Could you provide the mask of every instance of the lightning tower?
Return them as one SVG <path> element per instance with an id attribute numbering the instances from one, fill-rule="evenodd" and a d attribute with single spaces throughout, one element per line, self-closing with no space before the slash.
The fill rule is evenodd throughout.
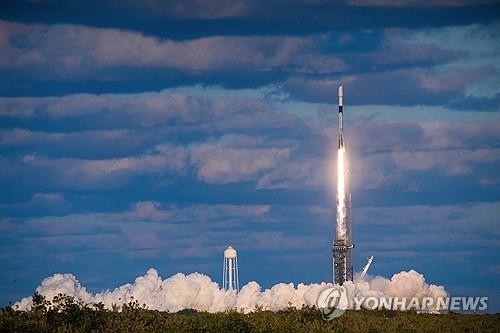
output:
<path id="1" fill-rule="evenodd" d="M 345 151 L 343 127 L 343 87 L 339 85 L 338 94 L 339 103 L 338 120 L 338 133 L 339 137 L 338 148 L 337 171 L 336 219 L 335 237 L 332 248 L 333 254 L 333 269 L 334 267 L 333 277 L 334 283 L 341 285 L 346 281 L 353 281 L 352 250 L 355 246 L 352 242 L 351 217 L 351 195 L 347 194 L 345 180 Z"/>

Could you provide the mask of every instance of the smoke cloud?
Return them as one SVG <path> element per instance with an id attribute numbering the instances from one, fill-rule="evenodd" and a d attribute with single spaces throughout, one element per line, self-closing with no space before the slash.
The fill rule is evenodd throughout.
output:
<path id="1" fill-rule="evenodd" d="M 59 293 L 71 296 L 85 304 L 92 304 L 102 302 L 106 308 L 111 309 L 113 305 L 121 306 L 135 300 L 141 305 L 145 304 L 148 309 L 175 312 L 185 309 L 194 309 L 199 311 L 218 312 L 234 309 L 247 313 L 253 311 L 258 307 L 264 310 L 278 311 L 286 309 L 290 306 L 299 309 L 305 306 L 315 306 L 319 294 L 325 289 L 332 286 L 332 283 L 309 284 L 299 284 L 295 287 L 292 283 L 279 283 L 269 289 L 262 290 L 261 286 L 253 281 L 244 286 L 238 294 L 233 291 L 225 291 L 220 289 L 218 284 L 212 281 L 208 276 L 198 273 L 186 275 L 178 273 L 166 279 L 162 280 L 155 269 L 151 268 L 143 276 L 137 277 L 133 284 L 126 284 L 113 290 L 109 290 L 93 295 L 85 290 L 73 274 L 56 274 L 43 280 L 36 291 L 50 301 Z M 448 296 L 446 292 L 442 286 L 430 285 L 426 283 L 423 275 L 413 270 L 397 273 L 390 279 L 382 277 L 369 278 L 364 280 L 358 279 L 344 283 L 348 293 L 354 296 L 379 297 L 385 296 L 414 297 L 430 297 L 435 298 Z M 14 304 L 14 309 L 25 310 L 30 310 L 32 306 L 32 297 L 27 297 Z"/>

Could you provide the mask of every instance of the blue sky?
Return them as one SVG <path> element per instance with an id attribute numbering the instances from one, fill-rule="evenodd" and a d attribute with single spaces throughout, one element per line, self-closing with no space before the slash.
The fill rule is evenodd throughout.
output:
<path id="1" fill-rule="evenodd" d="M 331 246 L 334 224 L 335 153 L 337 136 L 336 86 L 345 85 L 346 142 L 353 207 L 354 266 L 359 271 L 370 254 L 376 256 L 370 273 L 389 277 L 402 270 L 414 269 L 424 274 L 428 282 L 443 285 L 452 295 L 490 295 L 493 307 L 499 310 L 500 254 L 500 9 L 497 1 L 421 1 L 417 0 L 213 1 L 41 1 L 5 1 L 0 4 L 0 265 L 0 304 L 5 305 L 31 294 L 42 279 L 57 272 L 73 272 L 91 292 L 125 284 L 154 266 L 164 278 L 178 272 L 201 272 L 221 281 L 222 251 L 229 243 L 238 249 L 242 284 L 254 279 L 267 288 L 277 282 L 318 282 L 331 280 Z"/>

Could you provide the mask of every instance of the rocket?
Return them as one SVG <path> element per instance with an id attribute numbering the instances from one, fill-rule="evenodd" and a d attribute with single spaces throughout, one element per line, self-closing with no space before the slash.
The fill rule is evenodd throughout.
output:
<path id="1" fill-rule="evenodd" d="M 339 139 L 339 146 L 338 148 L 340 149 L 344 147 L 344 143 L 343 124 L 343 87 L 341 84 L 338 89 L 338 98 L 339 116 L 338 121 L 339 121 L 338 125 Z"/>
<path id="2" fill-rule="evenodd" d="M 346 281 L 353 281 L 352 250 L 355 246 L 352 242 L 351 215 L 351 197 L 347 190 L 345 183 L 345 178 L 346 174 L 344 158 L 345 152 L 343 126 L 343 86 L 338 86 L 339 119 L 338 128 L 339 139 L 337 172 L 338 170 L 337 193 L 336 235 L 332 246 L 333 256 L 333 266 L 334 283 L 341 285 Z"/>

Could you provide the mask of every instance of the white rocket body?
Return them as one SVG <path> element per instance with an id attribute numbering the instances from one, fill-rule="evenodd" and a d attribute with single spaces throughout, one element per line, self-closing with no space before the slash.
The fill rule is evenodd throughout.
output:
<path id="1" fill-rule="evenodd" d="M 339 86 L 338 91 L 339 115 L 338 119 L 339 119 L 338 127 L 339 137 L 339 149 L 344 147 L 343 123 L 343 86 Z"/>

